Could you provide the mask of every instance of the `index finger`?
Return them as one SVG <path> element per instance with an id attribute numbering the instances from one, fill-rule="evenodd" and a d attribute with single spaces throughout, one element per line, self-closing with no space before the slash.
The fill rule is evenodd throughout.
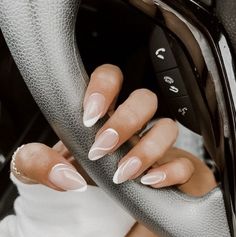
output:
<path id="1" fill-rule="evenodd" d="M 84 101 L 84 111 L 83 122 L 86 127 L 90 127 L 94 125 L 97 121 L 105 115 L 110 107 L 114 104 L 117 97 L 121 89 L 122 84 L 123 80 L 123 75 L 119 67 L 109 64 L 104 64 L 96 69 L 91 76 L 90 82 L 86 91 Z"/>

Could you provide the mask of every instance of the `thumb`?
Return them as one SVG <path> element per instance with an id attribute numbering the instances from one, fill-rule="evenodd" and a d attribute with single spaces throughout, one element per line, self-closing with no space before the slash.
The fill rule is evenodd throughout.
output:
<path id="1" fill-rule="evenodd" d="M 35 183 L 39 183 L 59 191 L 85 191 L 87 187 L 86 181 L 84 179 L 77 171 L 73 165 L 69 163 L 65 157 L 60 154 L 55 150 L 43 144 L 37 143 L 32 143 L 25 145 L 16 151 L 13 157 L 11 164 L 11 170 L 15 177 L 24 183 L 31 184 Z"/>

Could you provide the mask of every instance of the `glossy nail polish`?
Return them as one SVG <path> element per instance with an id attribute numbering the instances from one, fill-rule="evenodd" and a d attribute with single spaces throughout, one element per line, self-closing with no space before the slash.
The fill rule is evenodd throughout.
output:
<path id="1" fill-rule="evenodd" d="M 140 169 L 142 165 L 142 164 L 141 160 L 137 157 L 132 157 L 128 159 L 120 165 L 114 175 L 113 180 L 114 183 L 118 184 L 122 183 L 126 181 L 136 174 Z"/>
<path id="2" fill-rule="evenodd" d="M 83 122 L 86 127 L 90 127 L 94 125 L 100 118 L 104 111 L 105 107 L 105 97 L 100 93 L 94 93 L 89 96 L 85 105 L 83 118 Z"/>
<path id="3" fill-rule="evenodd" d="M 68 165 L 64 164 L 61 163 L 54 166 L 51 170 L 48 177 L 50 181 L 51 182 L 56 186 L 64 190 L 69 191 L 74 191 L 81 192 L 86 190 L 87 189 L 87 185 L 86 182 L 82 176 L 74 169 Z"/>
<path id="4" fill-rule="evenodd" d="M 101 158 L 107 154 L 118 144 L 119 140 L 119 135 L 114 129 L 110 128 L 101 133 L 92 146 L 89 152 L 88 157 L 91 160 L 97 160 Z"/>
<path id="5" fill-rule="evenodd" d="M 141 183 L 147 185 L 153 185 L 163 182 L 166 178 L 166 173 L 159 171 L 155 172 L 152 172 L 147 174 L 141 178 Z"/>

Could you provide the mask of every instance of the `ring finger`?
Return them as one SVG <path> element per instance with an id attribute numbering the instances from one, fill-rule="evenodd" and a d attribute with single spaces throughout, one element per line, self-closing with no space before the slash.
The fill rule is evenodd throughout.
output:
<path id="1" fill-rule="evenodd" d="M 160 119 L 146 135 L 142 137 L 138 144 L 132 148 L 125 157 L 121 159 L 117 170 L 114 176 L 113 181 L 117 184 L 127 181 L 128 179 L 132 179 L 136 178 L 149 168 L 162 157 L 172 146 L 176 139 L 178 132 L 177 125 L 173 120 L 169 119 Z"/>

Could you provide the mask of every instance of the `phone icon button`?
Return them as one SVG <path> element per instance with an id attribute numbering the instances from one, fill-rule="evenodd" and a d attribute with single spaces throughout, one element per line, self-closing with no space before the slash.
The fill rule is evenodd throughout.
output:
<path id="1" fill-rule="evenodd" d="M 158 85 L 163 94 L 167 97 L 174 98 L 179 96 L 183 96 L 187 95 L 184 79 L 181 74 L 178 68 L 173 68 L 175 69 L 168 70 L 160 73 L 156 73 L 156 74 Z"/>
<path id="2" fill-rule="evenodd" d="M 152 61 L 153 69 L 154 67 L 155 72 L 162 72 L 169 69 L 177 67 L 177 65 L 174 54 L 173 55 L 172 48 L 173 46 L 172 39 L 168 37 L 167 36 L 168 33 L 164 33 L 166 32 L 160 27 L 158 26 L 153 29 L 153 30 L 150 36 L 149 47 L 150 57 Z"/>
<path id="3" fill-rule="evenodd" d="M 164 48 L 161 48 L 157 49 L 155 53 L 157 57 L 158 58 L 162 60 L 166 59 L 165 58 L 164 54 L 166 51 L 166 49 Z"/>

